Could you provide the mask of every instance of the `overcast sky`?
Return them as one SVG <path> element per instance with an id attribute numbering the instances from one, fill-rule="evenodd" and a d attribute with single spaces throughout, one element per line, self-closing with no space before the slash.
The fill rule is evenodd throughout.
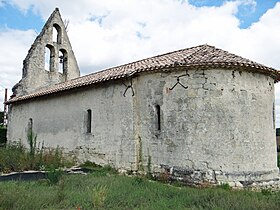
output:
<path id="1" fill-rule="evenodd" d="M 0 103 L 3 101 L 5 87 L 11 89 L 13 85 L 21 79 L 22 67 L 22 62 L 26 55 L 28 50 L 43 26 L 46 20 L 57 6 L 60 10 L 63 19 L 69 20 L 68 34 L 82 74 L 83 75 L 110 67 L 163 53 L 207 43 L 276 69 L 280 71 L 280 1 L 272 0 L 236 0 L 230 1 L 218 0 L 84 0 L 0 0 Z M 276 84 L 276 97 L 277 127 L 280 127 L 280 85 Z M 4 110 L 1 105 L 0 110 Z"/>

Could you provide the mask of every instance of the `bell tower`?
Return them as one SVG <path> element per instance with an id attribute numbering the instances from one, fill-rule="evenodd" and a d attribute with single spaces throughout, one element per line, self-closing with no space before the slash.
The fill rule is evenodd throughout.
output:
<path id="1" fill-rule="evenodd" d="M 56 8 L 51 15 L 45 24 L 41 32 L 37 37 L 29 50 L 27 55 L 23 62 L 22 79 L 14 86 L 13 91 L 14 95 L 21 96 L 36 92 L 38 90 L 44 88 L 79 77 L 80 73 L 78 65 L 69 40 L 66 29 L 58 8 Z"/>

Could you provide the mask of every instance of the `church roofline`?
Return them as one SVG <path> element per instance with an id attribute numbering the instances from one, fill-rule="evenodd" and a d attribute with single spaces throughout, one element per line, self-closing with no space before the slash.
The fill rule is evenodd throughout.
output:
<path id="1" fill-rule="evenodd" d="M 274 69 L 252 61 L 209 45 L 205 44 L 164 54 L 148 58 L 116 67 L 111 68 L 74 79 L 48 87 L 49 88 L 42 89 L 30 94 L 18 97 L 14 97 L 5 103 L 10 104 L 21 101 L 65 91 L 111 80 L 130 77 L 136 74 L 136 73 L 152 71 L 163 71 L 167 69 L 185 68 L 192 69 L 211 69 L 215 68 L 230 69 L 235 69 L 245 71 L 256 72 L 268 75 L 272 77 L 277 83 L 280 79 L 280 72 Z"/>

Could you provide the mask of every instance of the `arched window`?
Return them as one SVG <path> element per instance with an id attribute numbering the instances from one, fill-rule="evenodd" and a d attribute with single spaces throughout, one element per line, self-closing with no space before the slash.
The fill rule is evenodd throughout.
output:
<path id="1" fill-rule="evenodd" d="M 59 44 L 61 44 L 61 28 L 58 24 L 54 24 L 53 26 L 52 35 L 53 42 L 55 42 Z"/>
<path id="2" fill-rule="evenodd" d="M 60 49 L 59 52 L 59 63 L 58 72 L 65 74 L 67 71 L 67 54 L 66 50 L 62 49 Z"/>
<path id="3" fill-rule="evenodd" d="M 54 65 L 54 50 L 53 46 L 49 45 L 46 45 L 45 50 L 45 55 L 44 66 L 45 70 L 49 71 L 53 71 Z"/>
<path id="4" fill-rule="evenodd" d="M 44 66 L 45 70 L 48 70 L 49 72 L 50 68 L 50 58 L 51 52 L 49 48 L 47 47 L 45 47 L 45 57 Z"/>
<path id="5" fill-rule="evenodd" d="M 91 132 L 92 120 L 92 113 L 91 109 L 89 109 L 87 110 L 87 114 L 86 119 L 87 117 L 86 122 L 86 131 L 87 133 L 91 133 L 92 131 Z"/>

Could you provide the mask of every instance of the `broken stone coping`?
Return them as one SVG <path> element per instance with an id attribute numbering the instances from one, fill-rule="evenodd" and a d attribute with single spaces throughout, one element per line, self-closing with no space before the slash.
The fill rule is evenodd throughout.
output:
<path id="1" fill-rule="evenodd" d="M 8 174 L 1 174 L 0 177 L 0 182 L 3 181 L 32 181 L 42 179 L 46 179 L 47 177 L 48 171 L 25 171 L 21 172 L 12 172 Z M 89 171 L 90 170 L 78 167 L 74 167 L 67 169 L 66 169 L 62 171 L 66 174 L 79 174 L 86 175 Z"/>

